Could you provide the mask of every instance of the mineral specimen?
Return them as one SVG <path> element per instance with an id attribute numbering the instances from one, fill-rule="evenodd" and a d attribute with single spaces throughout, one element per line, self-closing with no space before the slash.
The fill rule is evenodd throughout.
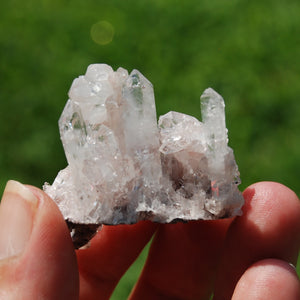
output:
<path id="1" fill-rule="evenodd" d="M 85 75 L 74 80 L 69 93 L 69 99 L 59 120 L 60 133 L 68 163 L 67 167 L 59 172 L 52 186 L 45 184 L 44 189 L 57 203 L 66 220 L 71 224 L 86 224 L 92 226 L 102 224 L 134 223 L 145 219 L 165 223 L 181 220 L 216 219 L 240 215 L 244 199 L 236 186 L 240 183 L 238 170 L 232 149 L 227 146 L 228 139 L 225 123 L 224 100 L 211 88 L 206 89 L 201 97 L 202 122 L 191 116 L 176 112 L 170 112 L 160 118 L 157 126 L 155 102 L 152 85 L 139 71 L 133 70 L 130 74 L 121 67 L 115 73 L 110 66 L 103 64 L 95 64 L 89 66 Z"/>

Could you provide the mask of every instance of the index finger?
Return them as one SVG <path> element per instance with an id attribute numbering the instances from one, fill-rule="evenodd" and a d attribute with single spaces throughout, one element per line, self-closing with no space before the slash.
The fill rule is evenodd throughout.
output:
<path id="1" fill-rule="evenodd" d="M 142 221 L 133 225 L 119 225 L 109 226 L 103 225 L 101 230 L 97 234 L 91 241 L 91 246 L 87 249 L 81 249 L 77 250 L 77 257 L 80 276 L 80 299 L 108 299 L 122 276 L 134 261 L 153 235 L 156 229 L 157 225 L 149 221 Z"/>

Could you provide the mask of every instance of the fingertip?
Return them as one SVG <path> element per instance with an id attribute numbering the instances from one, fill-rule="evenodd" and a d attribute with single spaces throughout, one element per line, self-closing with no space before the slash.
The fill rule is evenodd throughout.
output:
<path id="1" fill-rule="evenodd" d="M 294 191 L 282 184 L 277 182 L 267 181 L 261 181 L 263 182 L 258 182 L 251 185 L 244 190 L 243 195 L 248 201 L 254 197 L 254 196 L 266 199 L 277 197 L 282 198 L 288 198 L 291 203 L 296 204 L 294 203 L 299 204 L 299 199 Z"/>
<path id="2" fill-rule="evenodd" d="M 276 258 L 296 263 L 297 257 L 299 252 L 300 238 L 299 234 L 300 228 L 300 203 L 295 193 L 288 188 L 281 184 L 273 182 L 259 182 L 250 186 L 244 191 L 245 205 L 243 208 L 243 215 L 235 219 L 231 225 L 227 235 L 222 259 L 216 282 L 216 286 L 215 299 L 230 299 L 237 282 L 247 268 L 255 262 L 270 257 Z"/>
<path id="3" fill-rule="evenodd" d="M 265 181 L 261 182 L 255 183 L 246 188 L 243 194 L 245 201 L 245 205 L 243 211 L 247 214 L 251 213 L 251 208 L 255 207 L 261 211 L 268 211 L 274 208 L 279 208 L 280 210 L 287 211 L 292 210 L 300 218 L 300 202 L 295 192 L 286 186 L 282 184 L 275 182 L 271 182 Z"/>
<path id="4" fill-rule="evenodd" d="M 280 232 L 293 233 L 293 236 L 297 238 L 296 234 L 300 229 L 300 202 L 296 194 L 289 188 L 279 183 L 273 182 L 259 182 L 250 186 L 244 191 L 245 205 L 243 209 L 244 214 L 235 221 L 239 224 L 245 224 L 252 228 L 256 227 L 256 230 L 261 232 L 265 235 L 271 236 L 276 232 Z"/>
<path id="5" fill-rule="evenodd" d="M 247 269 L 238 282 L 232 298 L 234 300 L 262 299 L 269 300 L 278 300 L 283 299 L 296 300 L 300 299 L 300 283 L 294 268 L 284 261 L 275 259 L 265 259 L 257 262 Z"/>
<path id="6" fill-rule="evenodd" d="M 30 265 L 30 271 L 36 275 L 36 280 L 39 280 L 39 284 L 44 291 L 56 299 L 77 299 L 79 292 L 79 277 L 75 250 L 72 241 L 67 225 L 56 203 L 42 190 L 33 186 L 27 186 L 36 196 L 40 202 L 38 215 L 33 229 L 30 248 L 24 255 L 24 260 L 27 260 Z M 43 272 L 46 276 L 41 279 Z"/>
<path id="7" fill-rule="evenodd" d="M 7 293 L 11 296 L 14 291 L 19 291 L 25 299 L 37 299 L 41 295 L 48 299 L 77 299 L 78 295 L 79 283 L 75 251 L 66 225 L 62 215 L 53 200 L 41 190 L 35 187 L 27 185 L 23 187 L 29 192 L 24 196 L 14 193 L 10 193 L 10 197 L 19 196 L 26 199 L 31 192 L 37 200 L 37 206 L 32 221 L 32 227 L 30 235 L 22 252 L 12 260 L 2 262 L 1 268 L 6 270 L 5 275 L 1 277 L 1 290 Z M 21 222 L 18 226 L 22 226 Z"/>
<path id="8" fill-rule="evenodd" d="M 59 248 L 62 253 L 72 253 L 75 259 L 75 252 L 67 225 L 58 207 L 54 201 L 44 192 L 38 188 L 31 186 L 27 186 L 32 192 L 39 200 L 39 207 L 34 226 L 32 234 L 31 243 L 31 247 L 36 247 L 45 251 L 57 251 Z"/>

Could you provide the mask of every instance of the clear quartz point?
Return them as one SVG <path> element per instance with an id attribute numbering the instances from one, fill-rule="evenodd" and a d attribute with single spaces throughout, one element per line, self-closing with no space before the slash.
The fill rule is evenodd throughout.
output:
<path id="1" fill-rule="evenodd" d="M 60 134 L 68 163 L 67 167 L 59 172 L 52 185 L 44 184 L 44 190 L 58 205 L 66 220 L 73 224 L 129 224 L 144 220 L 166 223 L 181 220 L 210 220 L 241 215 L 241 210 L 244 200 L 237 187 L 240 182 L 238 168 L 235 161 L 232 149 L 227 146 L 228 138 L 225 123 L 225 106 L 223 98 L 211 88 L 206 89 L 201 97 L 202 122 L 191 116 L 176 112 L 170 112 L 160 117 L 157 125 L 155 102 L 152 84 L 137 70 L 133 70 L 130 75 L 123 67 L 114 72 L 110 66 L 103 64 L 95 64 L 89 66 L 85 75 L 74 80 L 69 93 L 69 98 L 59 121 Z"/>

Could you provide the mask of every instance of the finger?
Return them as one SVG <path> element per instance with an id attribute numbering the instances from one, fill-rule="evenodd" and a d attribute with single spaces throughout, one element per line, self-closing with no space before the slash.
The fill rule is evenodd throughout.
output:
<path id="1" fill-rule="evenodd" d="M 212 290 L 216 267 L 218 263 L 222 245 L 226 232 L 231 220 L 219 220 L 217 221 L 197 221 L 186 223 L 169 224 L 160 226 L 152 243 L 147 261 L 139 280 L 131 295 L 130 299 L 208 299 Z"/>
<path id="2" fill-rule="evenodd" d="M 278 258 L 295 264 L 300 246 L 300 205 L 299 200 L 293 191 L 280 184 L 271 182 L 263 182 L 252 185 L 244 191 L 245 204 L 243 210 L 243 216 L 236 218 L 229 229 L 225 245 L 224 255 L 221 262 L 221 265 L 216 284 L 215 299 L 231 299 L 235 286 L 241 276 L 248 267 L 259 260 L 267 258 Z"/>
<path id="3" fill-rule="evenodd" d="M 284 299 L 293 300 L 300 300 L 300 283 L 297 275 L 294 269 L 287 263 L 283 261 L 272 259 L 267 260 L 259 261 L 252 266 L 243 274 L 236 287 L 233 295 L 232 300 L 251 300 L 255 299 L 274 300 L 280 300 Z"/>
<path id="4" fill-rule="evenodd" d="M 157 225 L 149 221 L 143 221 L 133 225 L 103 226 L 100 232 L 92 239 L 89 249 L 81 249 L 77 251 L 77 256 L 80 274 L 80 298 L 85 300 L 92 299 L 109 299 L 110 296 L 121 277 L 137 257 L 146 244 L 149 242 L 156 229 Z"/>
<path id="5" fill-rule="evenodd" d="M 52 200 L 44 193 L 39 189 L 32 187 L 26 187 L 15 181 L 9 181 L 5 189 L 1 203 L 0 210 L 0 296 L 1 299 L 42 299 L 78 299 L 79 289 L 78 275 L 75 252 L 72 243 L 67 227 L 59 210 Z"/>

